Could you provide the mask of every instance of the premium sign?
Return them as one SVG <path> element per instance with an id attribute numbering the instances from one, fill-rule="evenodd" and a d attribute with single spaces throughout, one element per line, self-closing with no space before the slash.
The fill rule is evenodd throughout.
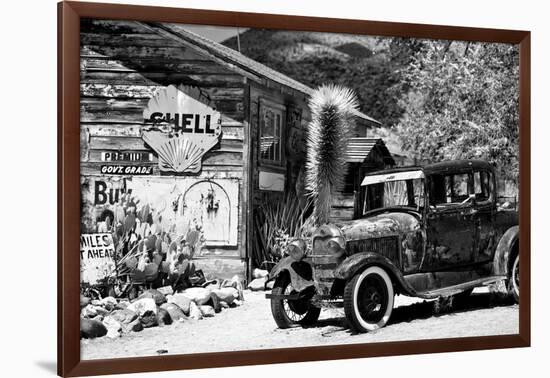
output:
<path id="1" fill-rule="evenodd" d="M 153 154 L 149 152 L 122 151 L 106 151 L 101 153 L 101 160 L 107 162 L 153 162 Z"/>
<path id="2" fill-rule="evenodd" d="M 115 249 L 111 234 L 107 233 L 96 233 L 94 234 L 82 234 L 80 238 L 80 260 L 81 282 L 85 282 L 91 284 L 96 284 L 101 280 L 115 274 L 116 270 L 115 259 Z"/>
<path id="3" fill-rule="evenodd" d="M 143 115 L 146 122 L 152 126 L 143 130 L 143 140 L 159 155 L 159 167 L 161 171 L 181 173 L 198 173 L 201 169 L 203 155 L 218 144 L 221 134 L 221 117 L 219 112 L 209 105 L 209 100 L 196 88 L 182 86 L 178 87 L 171 85 L 154 95 L 148 103 Z"/>

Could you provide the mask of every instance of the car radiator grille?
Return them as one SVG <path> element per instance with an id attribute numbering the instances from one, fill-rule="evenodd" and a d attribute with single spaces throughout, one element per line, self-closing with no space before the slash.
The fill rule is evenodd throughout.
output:
<path id="1" fill-rule="evenodd" d="M 373 238 L 349 241 L 346 244 L 346 252 L 350 255 L 363 252 L 374 252 L 384 256 L 397 263 L 399 260 L 399 244 L 397 236 L 391 236 L 389 237 Z"/>

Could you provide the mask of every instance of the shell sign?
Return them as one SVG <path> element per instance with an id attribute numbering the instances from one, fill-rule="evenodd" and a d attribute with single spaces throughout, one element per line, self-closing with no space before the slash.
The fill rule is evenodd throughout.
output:
<path id="1" fill-rule="evenodd" d="M 157 93 L 149 102 L 143 114 L 147 126 L 143 128 L 142 139 L 159 155 L 159 167 L 161 171 L 181 173 L 198 173 L 201 169 L 203 155 L 217 145 L 221 135 L 221 118 L 220 113 L 210 106 L 210 99 L 197 88 L 184 86 L 177 87 L 170 85 Z"/>

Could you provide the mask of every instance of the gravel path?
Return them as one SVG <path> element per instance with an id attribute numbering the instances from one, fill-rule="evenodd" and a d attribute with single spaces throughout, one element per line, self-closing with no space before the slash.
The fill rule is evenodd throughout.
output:
<path id="1" fill-rule="evenodd" d="M 519 332 L 519 317 L 518 306 L 491 294 L 486 289 L 477 289 L 468 300 L 466 304 L 460 305 L 436 315 L 434 311 L 434 303 L 401 296 L 396 298 L 396 307 L 387 326 L 375 332 L 357 335 L 352 335 L 346 325 L 342 309 L 323 310 L 318 325 L 307 329 L 295 328 L 284 330 L 277 329 L 271 315 L 269 303 L 262 292 L 253 292 L 245 291 L 245 301 L 240 307 L 225 309 L 214 317 L 195 321 L 191 320 L 161 328 L 157 327 L 146 329 L 141 332 L 128 334 L 113 340 L 105 337 L 98 339 L 81 341 L 81 359 L 98 359 L 157 355 L 157 350 L 167 350 L 169 354 L 180 354 L 294 347 L 409 340 L 489 335 L 514 334 Z"/>

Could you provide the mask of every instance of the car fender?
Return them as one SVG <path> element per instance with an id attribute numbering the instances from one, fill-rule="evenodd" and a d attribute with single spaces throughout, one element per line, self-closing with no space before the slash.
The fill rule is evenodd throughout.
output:
<path id="1" fill-rule="evenodd" d="M 369 266 L 376 265 L 386 269 L 395 285 L 405 294 L 415 296 L 416 292 L 405 280 L 402 273 L 394 263 L 386 257 L 376 253 L 370 252 L 363 252 L 361 253 L 357 253 L 345 259 L 334 271 L 334 277 L 338 279 L 347 280 L 365 269 Z"/>
<path id="2" fill-rule="evenodd" d="M 300 292 L 309 287 L 314 286 L 314 282 L 312 278 L 312 267 L 307 261 L 295 261 L 292 257 L 288 256 L 282 259 L 274 266 L 269 275 L 266 283 L 279 277 L 283 274 L 289 274 L 292 286 L 296 291 Z"/>
<path id="3" fill-rule="evenodd" d="M 511 253 L 515 243 L 518 241 L 519 235 L 519 226 L 513 226 L 508 229 L 501 237 L 495 251 L 493 262 L 493 271 L 495 275 L 508 275 L 510 253 Z"/>

